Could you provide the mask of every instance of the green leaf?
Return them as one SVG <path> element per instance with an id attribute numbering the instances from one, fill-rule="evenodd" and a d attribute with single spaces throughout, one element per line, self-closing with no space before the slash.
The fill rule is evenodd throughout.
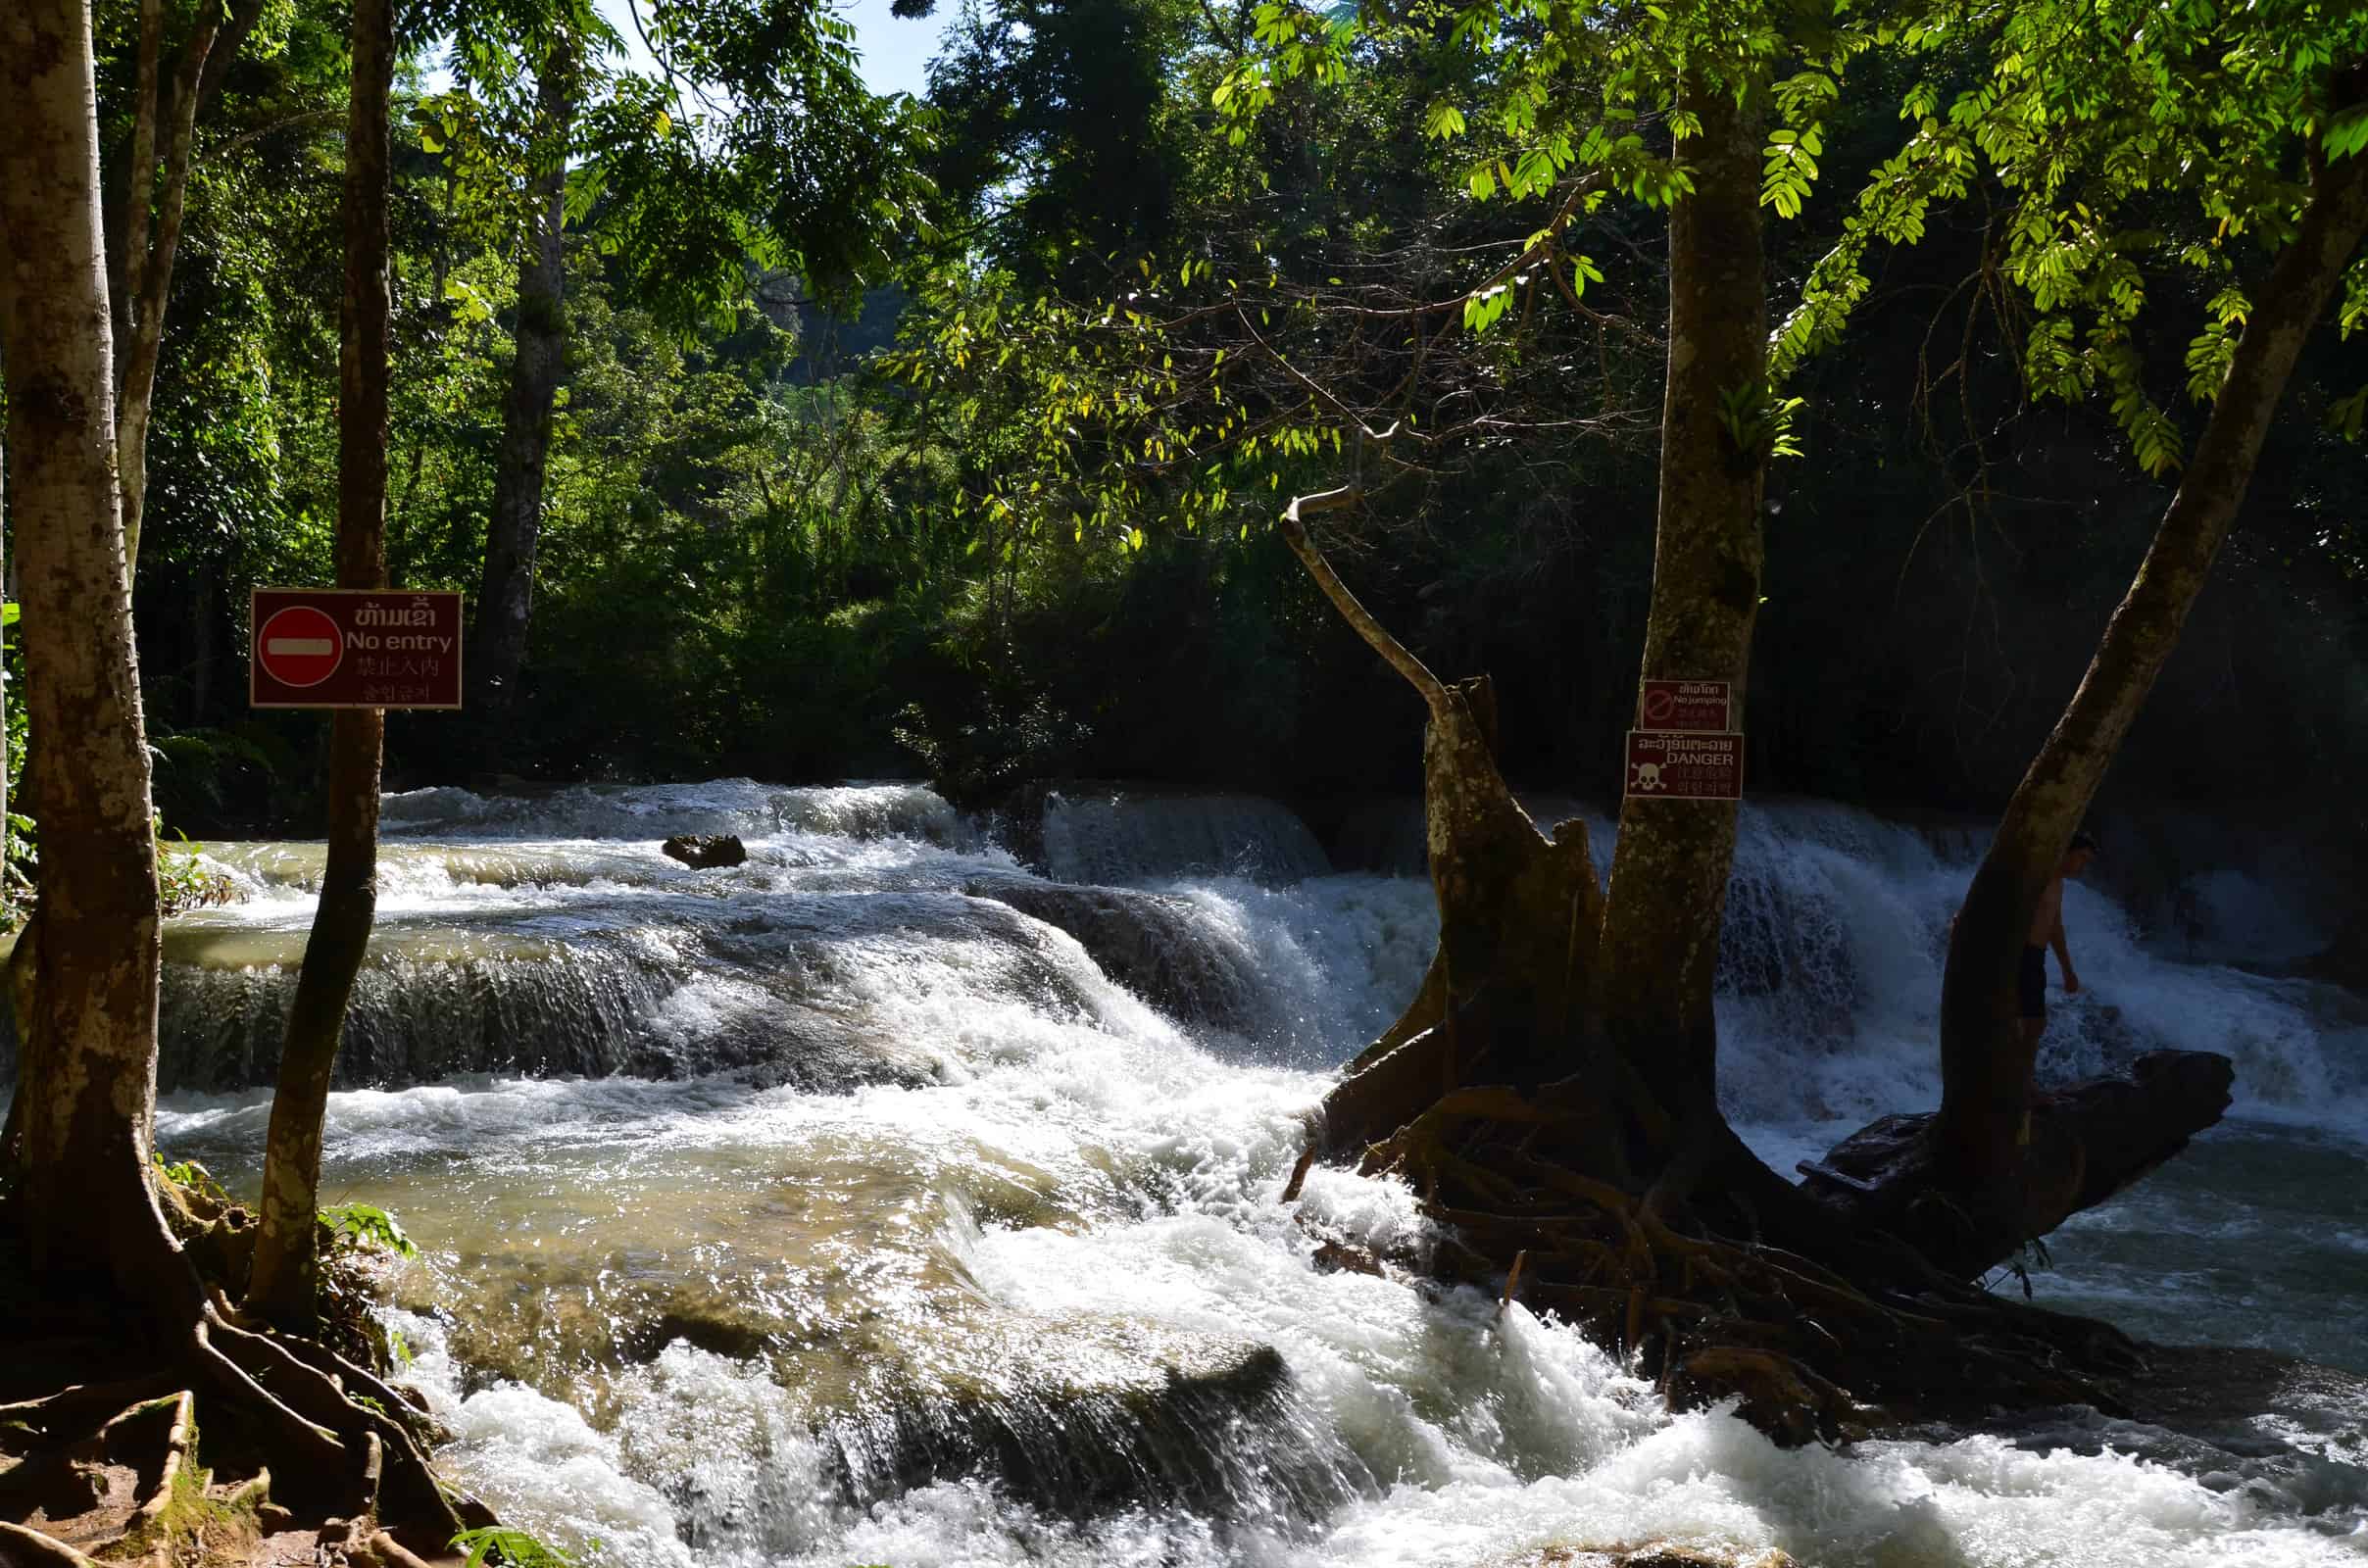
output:
<path id="1" fill-rule="evenodd" d="M 575 1568 L 571 1558 L 526 1532 L 498 1525 L 464 1531 L 454 1537 L 448 1545 L 466 1553 L 465 1568 L 484 1568 L 497 1557 L 511 1568 Z"/>
<path id="2" fill-rule="evenodd" d="M 2322 135 L 2322 144 L 2329 159 L 2333 160 L 2358 155 L 2368 148 L 2368 106 L 2355 106 L 2336 118 L 2326 128 Z"/>
<path id="3" fill-rule="evenodd" d="M 340 1245 L 378 1247 L 404 1257 L 417 1255 L 417 1247 L 390 1213 L 374 1205 L 357 1202 L 329 1206 L 319 1211 L 319 1224 Z"/>

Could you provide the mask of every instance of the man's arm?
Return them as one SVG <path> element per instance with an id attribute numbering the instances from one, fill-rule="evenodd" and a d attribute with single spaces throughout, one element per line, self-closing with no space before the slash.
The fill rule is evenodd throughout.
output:
<path id="1" fill-rule="evenodd" d="M 2054 916 L 2049 938 L 2049 943 L 2057 958 L 2064 988 L 2067 995 L 2078 995 L 2082 988 L 2069 955 L 2065 928 L 2059 904 Z"/>

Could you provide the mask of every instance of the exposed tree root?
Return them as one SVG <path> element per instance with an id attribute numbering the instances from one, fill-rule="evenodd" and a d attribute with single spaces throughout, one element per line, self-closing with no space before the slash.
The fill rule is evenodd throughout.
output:
<path id="1" fill-rule="evenodd" d="M 0 1568 L 100 1568 L 89 1557 L 59 1540 L 27 1527 L 0 1521 Z"/>
<path id="2" fill-rule="evenodd" d="M 2029 1307 L 1938 1272 L 1910 1250 L 1879 1238 L 1825 1248 L 1844 1267 L 1749 1236 L 1720 1233 L 1696 1213 L 1682 1226 L 1663 1217 L 1650 1198 L 1536 1153 L 1533 1148 L 1569 1119 L 1543 1095 L 1482 1084 L 1448 1094 L 1392 1137 L 1367 1149 L 1363 1168 L 1402 1175 L 1452 1234 L 1429 1261 L 1433 1272 L 1572 1321 L 1660 1384 L 1673 1409 L 1738 1397 L 1742 1415 L 1783 1444 L 1847 1440 L 1895 1421 L 2005 1405 L 2076 1402 L 2118 1409 L 2107 1378 L 2139 1364 L 2138 1347 L 2107 1325 Z"/>
<path id="3" fill-rule="evenodd" d="M 1741 1142 L 1716 1105 L 1713 1041 L 1656 1039 L 1635 1022 L 1608 1027 L 1606 908 L 1582 822 L 1561 823 L 1549 838 L 1515 801 L 1495 765 L 1496 709 L 1487 680 L 1444 683 L 1363 612 L 1300 526 L 1296 506 L 1284 536 L 1339 611 L 1424 700 L 1427 848 L 1442 930 L 1419 996 L 1325 1097 L 1285 1198 L 1297 1198 L 1311 1159 L 1347 1161 L 1404 1177 L 1446 1233 L 1425 1265 L 1435 1275 L 1569 1318 L 1657 1381 L 1674 1408 L 1735 1396 L 1742 1414 L 1781 1443 L 1843 1440 L 1890 1420 L 2066 1401 L 2118 1409 L 2108 1379 L 2140 1364 L 2138 1347 L 2107 1325 L 2040 1310 L 1985 1292 L 1971 1278 L 2166 1157 L 2225 1105 L 2225 1061 L 2172 1063 L 2088 1097 L 2093 1114 L 2050 1117 L 2014 1192 L 1969 1191 L 1924 1138 L 1855 1140 L 1830 1154 L 1807 1190 L 1779 1178 Z M 1332 1267 L 1371 1261 L 1337 1246 L 1323 1254 Z M 1630 940 L 1622 962 L 1653 950 Z"/>
<path id="4" fill-rule="evenodd" d="M 16 1522 L 0 1534 L 0 1566 L 79 1562 L 94 1557 L 169 1568 L 243 1561 L 245 1548 L 284 1531 L 321 1561 L 401 1565 L 446 1562 L 466 1506 L 479 1524 L 483 1510 L 444 1493 L 426 1457 L 438 1435 L 428 1417 L 377 1374 L 316 1341 L 249 1327 L 199 1276 L 196 1259 L 221 1254 L 193 1246 L 160 1250 L 145 1299 L 127 1301 L 96 1280 L 79 1313 L 95 1338 L 38 1337 L 43 1325 L 25 1320 L 23 1335 L 0 1335 L 0 1396 L 44 1391 L 0 1404 L 0 1519 Z M 68 1282 L 51 1281 L 53 1299 L 72 1290 Z M 196 1450 L 203 1422 L 204 1468 Z"/>

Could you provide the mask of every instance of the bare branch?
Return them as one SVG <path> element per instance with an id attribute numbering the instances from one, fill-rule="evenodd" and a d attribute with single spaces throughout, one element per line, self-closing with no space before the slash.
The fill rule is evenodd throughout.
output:
<path id="1" fill-rule="evenodd" d="M 1367 644 L 1413 686 L 1434 715 L 1447 712 L 1451 696 L 1443 683 L 1422 662 L 1395 638 L 1359 602 L 1308 536 L 1303 520 L 1306 514 L 1354 506 L 1362 501 L 1363 490 L 1354 484 L 1292 499 L 1279 522 L 1282 536 L 1334 607 Z"/>

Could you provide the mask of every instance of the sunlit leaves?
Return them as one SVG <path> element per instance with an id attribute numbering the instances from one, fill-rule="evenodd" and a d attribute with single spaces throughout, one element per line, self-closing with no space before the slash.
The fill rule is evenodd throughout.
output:
<path id="1" fill-rule="evenodd" d="M 2251 309 L 2239 279 L 2291 238 L 2308 191 L 2306 148 L 2323 160 L 2360 155 L 2368 140 L 2360 105 L 2326 114 L 2340 63 L 2368 57 L 2368 10 L 2320 0 L 2250 0 L 2235 7 L 2196 0 L 2020 0 L 1992 8 L 1936 7 L 1884 24 L 1878 42 L 1933 59 L 1934 70 L 1905 92 L 1900 115 L 1917 127 L 1904 153 L 1877 173 L 1843 243 L 1823 262 L 1776 339 L 1782 368 L 1834 338 L 1863 287 L 1864 249 L 1871 237 L 1902 242 L 1920 236 L 1931 198 L 1964 192 L 1970 152 L 2005 202 L 1992 229 L 2005 238 L 1998 265 L 2038 314 L 2021 334 L 2025 382 L 2035 396 L 2075 399 L 2103 394 L 2139 464 L 2158 475 L 2178 466 L 2181 433 L 2148 393 L 2139 334 L 2149 318 L 2150 281 L 2171 269 L 2197 271 L 2211 299 L 2203 331 L 2186 327 L 2186 392 L 2199 402 L 2217 397 Z M 1794 191 L 1770 147 L 1770 203 Z M 2368 319 L 2347 305 L 2346 327 Z"/>
<path id="2" fill-rule="evenodd" d="M 2191 399 L 2198 403 L 2208 403 L 2214 399 L 2225 380 L 2236 352 L 2238 336 L 2225 324 L 2215 321 L 2191 341 L 2185 359 L 2188 375 L 2187 390 Z"/>
<path id="3" fill-rule="evenodd" d="M 495 314 L 494 306 L 479 288 L 465 275 L 455 275 L 448 278 L 445 285 L 445 297 L 456 304 L 461 319 L 473 322 L 491 321 Z"/>
<path id="4" fill-rule="evenodd" d="M 1801 450 L 1794 434 L 1794 417 L 1806 403 L 1802 398 L 1781 396 L 1770 381 L 1763 380 L 1722 391 L 1719 422 L 1737 448 L 1757 462 L 1802 456 Z"/>
<path id="5" fill-rule="evenodd" d="M 1762 194 L 1763 205 L 1772 206 L 1783 219 L 1798 217 L 1819 172 L 1815 161 L 1822 149 L 1820 126 L 1812 124 L 1802 129 L 1781 128 L 1770 131 L 1765 156 Z"/>
<path id="6" fill-rule="evenodd" d="M 1499 283 L 1476 291 L 1465 299 L 1462 312 L 1463 324 L 1469 331 L 1485 332 L 1501 318 L 1513 302 L 1514 292 L 1509 283 Z"/>

